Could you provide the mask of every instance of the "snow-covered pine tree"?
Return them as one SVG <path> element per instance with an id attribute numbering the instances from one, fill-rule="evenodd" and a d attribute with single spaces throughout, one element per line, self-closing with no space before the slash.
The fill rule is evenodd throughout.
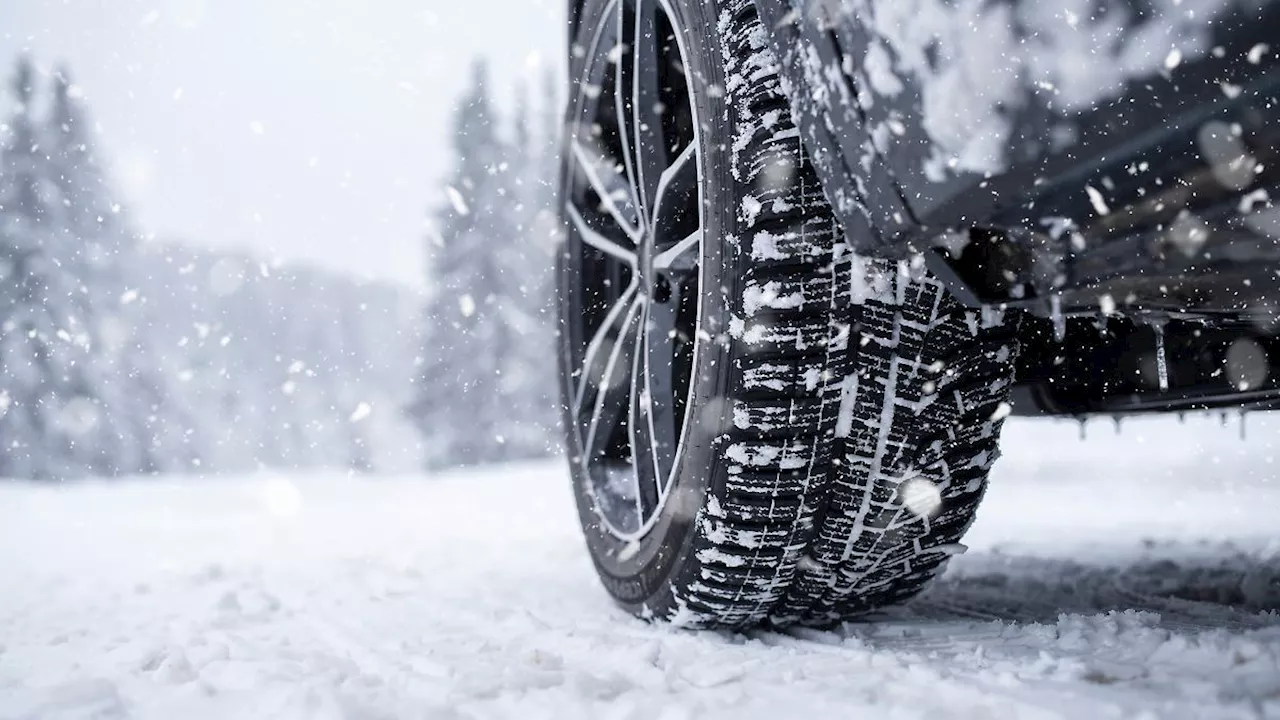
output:
<path id="1" fill-rule="evenodd" d="M 507 362 L 522 341 L 508 314 L 513 279 L 507 274 L 520 226 L 506 150 L 498 134 L 498 125 L 489 94 L 486 65 L 478 60 L 472 70 L 471 87 L 455 111 L 453 141 L 456 165 L 436 215 L 438 231 L 428 245 L 429 296 L 424 313 L 424 345 L 418 381 L 418 395 L 409 410 L 423 431 L 429 467 L 470 465 L 506 459 L 510 414 L 515 393 L 504 378 Z"/>
<path id="2" fill-rule="evenodd" d="M 95 275 L 104 291 L 115 292 L 121 283 L 118 257 L 132 249 L 133 237 L 122 205 L 111 190 L 94 145 L 96 132 L 89 118 L 80 89 L 73 82 L 69 71 L 64 65 L 53 75 L 53 93 L 49 120 L 51 145 L 49 153 L 65 208 L 64 220 L 69 231 L 84 243 L 85 263 L 97 269 Z"/>
<path id="3" fill-rule="evenodd" d="M 415 457 L 414 432 L 399 414 L 378 411 L 403 396 L 412 371 L 406 358 L 419 342 L 403 332 L 412 298 L 394 287 L 363 283 L 307 268 L 278 268 L 252 257 L 137 241 L 93 149 L 95 134 L 80 96 L 64 71 L 54 78 L 50 113 L 36 113 L 35 69 L 24 59 L 13 82 L 17 108 L 0 129 L 0 477 L 62 478 L 153 471 L 223 472 L 261 467 L 350 467 L 356 470 L 405 470 Z"/>
<path id="4" fill-rule="evenodd" d="M 519 222 L 514 243 L 497 259 L 503 264 L 503 277 L 508 287 L 502 311 L 507 322 L 519 337 L 519 342 L 512 353 L 504 358 L 503 377 L 513 399 L 505 432 L 510 457 L 527 458 L 547 455 L 558 444 L 554 436 L 556 421 L 554 327 L 551 300 L 553 256 L 547 187 L 554 184 L 545 174 L 542 166 L 544 151 L 541 132 L 522 88 L 518 93 L 512 127 L 513 143 L 509 153 L 510 173 L 515 212 Z"/>
<path id="5" fill-rule="evenodd" d="M 114 196 L 95 148 L 96 133 L 78 87 L 72 82 L 69 70 L 63 66 L 53 75 L 51 108 L 47 124 L 48 157 L 60 197 L 61 211 L 60 224 L 69 258 L 61 260 L 79 282 L 85 309 L 83 331 L 89 342 L 88 365 L 82 370 L 91 378 L 100 413 L 93 437 L 109 460 L 111 475 L 153 471 L 163 466 L 153 455 L 168 449 L 156 447 L 153 417 L 170 415 L 172 399 L 152 376 L 156 364 L 131 311 L 122 305 L 128 296 L 123 270 L 136 252 L 136 241 L 121 202 Z"/>
<path id="6" fill-rule="evenodd" d="M 561 90 L 563 82 L 559 71 L 549 64 L 543 67 L 539 130 L 539 171 L 543 180 L 541 185 L 546 209 L 555 217 L 559 217 L 558 201 L 561 143 L 563 131 L 563 118 L 564 110 Z"/>
<path id="7" fill-rule="evenodd" d="M 560 204 L 561 138 L 563 129 L 562 80 L 552 65 L 545 65 L 543 73 L 539 124 L 537 128 L 538 151 L 532 172 L 537 175 L 533 187 L 531 238 L 542 262 L 541 283 L 535 294 L 543 300 L 542 324 L 548 340 L 537 349 L 546 381 L 540 386 L 545 389 L 540 399 L 539 422 L 545 430 L 549 451 L 558 451 L 561 442 L 556 350 L 558 346 L 559 320 L 555 291 L 555 268 L 565 240 L 565 230 L 561 220 Z"/>
<path id="8" fill-rule="evenodd" d="M 20 58 L 10 87 L 17 105 L 9 121 L 9 138 L 0 152 L 0 286 L 0 476 L 42 479 L 57 479 L 115 472 L 115 464 L 109 448 L 101 444 L 102 409 L 90 370 L 91 344 L 88 296 L 75 273 L 82 256 L 65 224 L 65 208 L 54 168 L 46 149 L 50 143 L 35 114 L 35 71 L 29 58 Z"/>

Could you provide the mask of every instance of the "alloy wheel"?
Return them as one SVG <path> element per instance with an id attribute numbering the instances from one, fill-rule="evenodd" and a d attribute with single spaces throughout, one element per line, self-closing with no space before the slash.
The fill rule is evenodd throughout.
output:
<path id="1" fill-rule="evenodd" d="M 569 231 L 561 271 L 563 326 L 568 335 L 569 386 L 565 390 L 571 433 L 577 433 L 578 458 L 591 486 L 587 489 L 603 527 L 621 541 L 636 541 L 651 528 L 668 497 L 686 433 L 690 392 L 698 345 L 703 239 L 700 148 L 682 48 L 668 6 L 662 0 L 615 0 L 605 11 L 588 47 L 581 47 L 583 73 L 575 86 L 577 113 L 570 124 L 564 214 Z"/>

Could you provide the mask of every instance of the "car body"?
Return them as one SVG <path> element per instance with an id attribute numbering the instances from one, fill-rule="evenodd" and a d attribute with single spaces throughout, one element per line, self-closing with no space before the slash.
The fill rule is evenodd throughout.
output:
<path id="1" fill-rule="evenodd" d="M 1024 353 L 1017 412 L 1069 414 L 1271 406 L 1280 388 L 1248 383 L 1263 373 L 1254 367 L 1233 382 L 1222 370 L 1226 352 L 1269 356 L 1280 259 L 1280 214 L 1268 192 L 1280 179 L 1275 150 L 1280 146 L 1280 3 L 1258 0 L 999 0 L 995 2 L 936 0 L 757 0 L 791 87 L 791 99 L 805 144 L 855 251 L 876 254 L 923 254 L 930 266 L 967 303 L 1024 306 L 1059 327 L 1031 336 L 1048 338 L 1038 352 Z M 1157 347 L 1157 333 L 1185 358 L 1164 381 L 1140 381 L 1157 350 L 1167 364 L 1171 353 Z M 1112 342 L 1102 342 L 1071 317 L 1096 319 L 1099 314 L 1128 317 Z"/>

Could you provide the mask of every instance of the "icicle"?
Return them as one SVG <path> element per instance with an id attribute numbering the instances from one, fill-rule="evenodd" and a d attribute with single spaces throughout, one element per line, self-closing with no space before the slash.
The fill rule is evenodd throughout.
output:
<path id="1" fill-rule="evenodd" d="M 1220 417 L 1220 423 L 1222 427 L 1226 427 L 1228 422 L 1228 413 L 1224 411 L 1219 413 Z"/>
<path id="2" fill-rule="evenodd" d="M 1118 415 L 1113 415 L 1112 417 L 1114 425 L 1115 432 L 1117 436 L 1121 434 L 1122 428 L 1122 416 Z"/>
<path id="3" fill-rule="evenodd" d="M 1079 439 L 1083 441 L 1087 439 L 1087 419 L 1082 416 L 1078 418 L 1079 428 Z"/>
<path id="4" fill-rule="evenodd" d="M 1247 440 L 1246 431 L 1247 426 L 1246 421 L 1246 411 L 1242 409 L 1239 413 L 1239 421 L 1240 440 L 1243 441 Z"/>
<path id="5" fill-rule="evenodd" d="M 1156 354 L 1159 385 L 1161 392 L 1169 390 L 1167 359 L 1166 354 L 1164 327 L 1165 321 L 1163 319 L 1151 322 L 1156 335 Z"/>
<path id="6" fill-rule="evenodd" d="M 1054 334 L 1056 342 L 1061 342 L 1065 339 L 1066 331 L 1066 320 L 1061 308 L 1061 295 L 1055 294 L 1050 297 L 1051 319 L 1053 324 Z"/>
<path id="7" fill-rule="evenodd" d="M 1179 424 L 1185 424 L 1186 418 L 1186 411 L 1179 411 L 1177 414 Z"/>

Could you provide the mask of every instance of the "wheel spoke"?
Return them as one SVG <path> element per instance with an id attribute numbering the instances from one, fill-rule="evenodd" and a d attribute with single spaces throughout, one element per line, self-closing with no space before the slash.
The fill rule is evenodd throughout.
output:
<path id="1" fill-rule="evenodd" d="M 652 264 L 655 270 L 668 270 L 674 273 L 686 272 L 695 268 L 700 260 L 698 251 L 701 247 L 702 231 L 699 229 L 660 253 L 654 257 Z"/>
<path id="2" fill-rule="evenodd" d="M 655 210 L 658 200 L 658 187 L 663 170 L 667 165 L 668 150 L 664 136 L 661 78 L 663 60 L 661 49 L 667 38 L 660 37 L 658 18 L 659 9 L 656 0 L 635 0 L 634 50 L 632 55 L 631 116 L 638 194 L 642 206 L 650 216 L 656 216 Z"/>
<path id="3" fill-rule="evenodd" d="M 652 472 L 646 472 L 638 465 L 637 477 L 639 484 L 637 496 L 641 504 L 642 517 L 655 508 L 667 484 L 674 462 L 678 433 L 675 423 L 675 401 L 673 379 L 673 369 L 677 331 L 677 314 L 680 303 L 680 286 L 674 285 L 671 289 L 671 296 L 665 302 L 649 302 L 644 331 L 644 379 L 647 392 L 647 402 L 643 408 L 648 435 L 647 442 L 648 457 L 643 461 L 651 464 Z"/>
<path id="4" fill-rule="evenodd" d="M 654 467 L 651 463 L 652 454 L 648 424 L 649 407 L 651 402 L 646 380 L 647 353 L 643 351 L 650 304 L 646 304 L 641 326 L 640 352 L 636 353 L 633 359 L 632 377 L 628 406 L 629 416 L 629 436 L 631 452 L 632 474 L 635 484 L 634 498 L 639 517 L 646 518 L 646 509 L 657 505 L 651 496 L 654 485 Z"/>
<path id="5" fill-rule="evenodd" d="M 689 247 L 683 243 L 697 241 L 689 239 L 698 233 L 701 223 L 698 188 L 697 141 L 688 144 L 671 165 L 662 172 L 656 191 L 656 205 L 651 223 L 654 229 L 653 235 L 656 239 L 655 267 L 686 270 L 692 267 L 677 267 L 673 264 Z M 674 244 L 677 249 L 671 254 L 671 238 L 683 238 Z"/>
<path id="6" fill-rule="evenodd" d="M 635 38 L 629 34 L 635 29 L 626 21 L 625 2 L 617 0 L 617 20 L 618 52 L 614 58 L 614 99 L 618 130 L 631 197 L 635 203 L 640 219 L 639 225 L 642 231 L 645 225 L 644 218 L 646 211 L 643 193 L 639 191 L 637 168 L 635 164 L 635 151 L 633 142 L 637 139 L 631 135 L 628 125 L 630 116 L 626 109 L 629 101 L 627 88 L 629 88 L 628 73 L 634 74 L 634 56 Z"/>
<path id="7" fill-rule="evenodd" d="M 587 400 L 587 392 L 601 384 L 599 377 L 603 375 L 609 355 L 615 347 L 617 338 L 622 335 L 626 317 L 637 300 L 638 284 L 634 279 L 623 291 L 610 308 L 603 322 L 587 345 L 582 366 L 582 375 L 575 392 L 575 407 L 582 408 Z"/>
<path id="8" fill-rule="evenodd" d="M 633 202 L 633 195 L 627 179 L 617 172 L 616 165 L 609 162 L 603 153 L 591 151 L 579 141 L 575 140 L 572 144 L 573 154 L 592 188 L 600 198 L 606 211 L 634 244 L 639 245 L 642 237 L 639 224 L 637 207 Z"/>
<path id="9" fill-rule="evenodd" d="M 671 164 L 660 175 L 656 185 L 653 216 L 659 217 L 666 213 L 685 209 L 689 201 L 697 197 L 697 182 L 696 141 L 687 145 Z"/>
<path id="10" fill-rule="evenodd" d="M 607 237 L 590 226 L 575 206 L 571 203 L 566 203 L 566 211 L 584 243 L 635 268 L 637 261 L 637 256 L 634 246 L 627 247 Z"/>
<path id="11" fill-rule="evenodd" d="M 588 360 L 583 369 L 584 376 L 577 394 L 578 422 L 583 434 L 583 448 L 586 459 L 590 460 L 607 449 L 627 406 L 626 400 L 631 384 L 628 380 L 633 367 L 633 359 L 638 349 L 643 303 L 643 298 L 631 285 L 611 310 L 604 325 L 593 340 L 588 350 Z"/>

